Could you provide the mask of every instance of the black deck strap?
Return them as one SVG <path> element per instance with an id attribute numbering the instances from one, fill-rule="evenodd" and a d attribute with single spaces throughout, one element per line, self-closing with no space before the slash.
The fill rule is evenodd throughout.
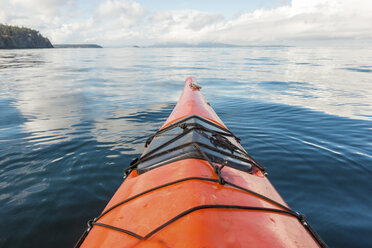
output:
<path id="1" fill-rule="evenodd" d="M 213 135 L 210 136 L 204 133 L 205 132 L 200 132 L 200 136 L 201 135 L 206 138 L 216 147 L 220 146 L 220 147 L 228 149 L 233 155 L 234 151 L 238 151 L 241 154 L 249 158 L 250 158 L 248 153 L 239 147 L 231 143 L 230 141 L 220 134 L 215 132 L 212 130 L 206 130 L 204 131 L 209 132 Z M 254 161 L 251 162 L 254 164 Z M 197 129 L 199 128 L 194 128 Z"/>
<path id="2" fill-rule="evenodd" d="M 202 126 L 198 127 L 199 126 L 195 126 L 193 127 L 188 129 L 184 129 L 184 131 L 178 135 L 164 143 L 155 148 L 144 155 L 138 160 L 133 164 L 138 164 L 146 159 L 153 154 L 165 147 L 173 143 L 187 134 L 194 130 L 203 130 L 207 132 L 209 132 L 216 136 L 218 135 L 222 138 L 221 134 L 217 133 L 214 131 L 206 128 Z M 209 136 L 205 135 L 207 139 L 210 139 L 212 143 L 216 146 L 219 145 L 223 147 L 228 147 L 228 149 L 237 150 L 241 152 L 245 156 L 251 160 L 253 164 L 258 163 L 250 157 L 249 154 L 240 148 L 234 145 L 230 142 L 228 140 L 223 143 L 220 140 L 218 141 L 215 139 L 210 138 L 213 136 Z M 230 143 L 229 145 L 225 145 L 229 142 Z"/>
<path id="3" fill-rule="evenodd" d="M 191 180 L 199 180 L 213 182 L 218 182 L 218 180 L 216 179 L 200 177 L 189 177 L 185 178 L 170 182 L 170 183 L 163 184 L 150 189 L 142 192 L 133 196 L 114 205 L 105 211 L 101 213 L 97 218 L 96 216 L 96 220 L 98 220 L 106 214 L 117 207 L 135 199 L 141 196 L 149 193 L 162 188 L 173 185 L 179 183 Z"/>
<path id="4" fill-rule="evenodd" d="M 214 172 L 216 172 L 216 168 L 219 166 L 214 165 L 210 159 L 204 152 L 197 143 L 196 143 L 191 144 L 195 147 L 202 156 L 208 163 L 212 168 Z"/>
<path id="5" fill-rule="evenodd" d="M 221 171 L 226 164 L 227 164 L 225 160 L 225 163 L 224 163 L 219 167 L 217 169 L 218 180 L 219 184 L 224 185 L 226 182 L 222 176 L 222 172 Z"/>
<path id="6" fill-rule="evenodd" d="M 209 120 L 198 115 L 191 115 L 174 123 L 160 130 L 152 136 L 151 135 L 151 140 L 156 136 L 162 133 L 186 123 L 181 123 L 193 118 L 194 118 L 198 119 L 223 131 L 224 132 L 219 132 L 217 133 L 222 134 L 228 136 L 234 137 L 239 144 L 241 140 L 241 139 L 233 134 L 231 131 Z M 266 176 L 267 172 L 265 168 L 261 165 L 252 157 L 247 153 L 243 151 L 249 158 L 249 159 L 253 161 L 256 166 L 261 169 Z M 201 125 L 205 130 L 206 128 L 200 124 L 197 125 Z M 210 130 L 216 132 L 218 131 Z M 224 134 L 227 132 L 229 134 Z"/>
<path id="7" fill-rule="evenodd" d="M 215 172 L 218 176 L 219 177 L 218 182 L 221 184 L 226 184 L 246 192 L 252 194 L 265 200 L 275 205 L 288 211 L 292 211 L 291 209 L 283 205 L 278 202 L 271 199 L 263 195 L 253 191 L 240 186 L 225 180 L 226 179 L 223 179 L 221 171 L 222 169 L 226 164 L 219 166 L 214 165 L 210 159 L 209 158 L 197 144 L 194 144 L 194 145 L 197 149 L 207 161 L 214 170 Z M 222 181 L 223 183 L 220 182 Z"/>
<path id="8" fill-rule="evenodd" d="M 212 136 L 209 136 L 202 133 L 202 135 L 206 137 L 211 140 L 212 144 L 221 146 L 228 149 L 232 152 L 235 150 L 239 151 L 241 155 L 247 158 L 245 161 L 240 157 L 236 156 L 234 158 L 251 164 L 255 166 L 262 171 L 262 173 L 267 177 L 267 170 L 247 153 L 247 152 L 240 148 L 234 145 L 222 135 L 233 137 L 238 140 L 240 139 L 233 135 L 231 131 L 212 122 L 204 118 L 197 115 L 193 115 L 187 117 L 160 130 L 152 136 L 145 143 L 150 144 L 152 140 L 155 136 L 160 135 L 174 128 L 179 127 L 183 128 L 185 132 L 183 132 L 171 139 L 155 148 L 144 155 L 137 161 L 126 170 L 130 170 L 136 168 L 138 164 L 144 161 L 164 155 L 171 151 L 175 151 L 174 147 L 168 150 L 151 156 L 153 154 L 176 141 L 184 136 L 188 133 L 194 130 L 203 130 L 212 134 Z M 193 118 L 198 119 L 223 131 L 224 132 L 220 132 L 213 130 L 207 128 L 198 123 L 183 123 L 186 121 Z M 233 156 L 229 154 L 220 150 L 216 149 L 210 149 L 221 153 L 228 156 Z M 186 126 L 192 126 L 192 128 L 187 129 Z M 182 145 L 175 148 L 186 147 Z M 205 147 L 210 148 L 209 146 L 203 145 Z"/>
<path id="9" fill-rule="evenodd" d="M 194 146 L 202 156 L 208 163 L 213 169 L 213 170 L 218 176 L 218 183 L 222 185 L 226 182 L 225 181 L 222 176 L 221 173 L 221 169 L 226 165 L 224 164 L 220 166 L 220 167 L 213 164 L 211 160 L 210 159 L 200 147 L 197 143 L 196 143 L 192 145 L 194 145 Z"/>
<path id="10" fill-rule="evenodd" d="M 105 211 L 100 214 L 96 219 L 97 220 L 98 220 L 106 214 L 117 207 L 135 199 L 141 196 L 149 193 L 156 190 L 169 186 L 179 183 L 191 180 L 199 180 L 204 181 L 215 182 L 219 183 L 219 179 L 206 178 L 202 177 L 187 177 L 189 178 L 185 178 L 181 179 L 155 187 L 135 195 L 114 205 Z M 265 196 L 237 185 L 224 180 L 224 183 L 238 189 L 254 195 L 263 199 L 275 205 L 288 211 L 292 211 L 292 210 L 285 206 Z M 215 171 L 218 166 L 214 166 L 210 161 L 209 163 Z"/>
<path id="11" fill-rule="evenodd" d="M 279 207 L 285 209 L 287 211 L 294 211 L 284 205 L 265 196 L 256 192 L 250 190 L 242 187 L 233 183 L 229 182 L 230 181 L 225 181 L 225 184 L 235 188 L 246 192 L 256 196 L 265 200 L 267 200 L 266 201 L 278 206 Z"/>
<path id="12" fill-rule="evenodd" d="M 83 242 L 91 229 L 93 225 L 97 221 L 102 217 L 112 210 L 122 205 L 139 197 L 146 194 L 159 189 L 176 184 L 182 182 L 192 180 L 199 180 L 213 182 L 218 182 L 218 180 L 216 179 L 200 177 L 187 177 L 189 178 L 185 178 L 168 183 L 155 187 L 140 193 L 133 196 L 114 205 L 105 211 L 103 212 L 97 217 L 92 220 L 89 220 L 87 224 L 89 226 L 88 227 L 81 236 L 78 241 L 75 245 L 74 247 L 76 248 L 80 247 Z M 108 225 L 105 226 L 108 227 Z"/>
<path id="13" fill-rule="evenodd" d="M 240 143 L 240 138 L 236 137 L 231 131 L 215 123 L 197 115 L 191 115 L 178 121 L 158 131 L 147 139 L 145 146 L 146 147 L 150 144 L 154 137 L 155 137 L 162 134 L 163 133 L 175 128 L 179 127 L 183 129 L 184 129 L 188 126 L 196 126 L 205 128 L 205 127 L 198 123 L 184 123 L 187 121 L 193 118 L 199 119 L 200 120 L 210 125 L 220 129 L 223 132 L 214 131 L 220 133 L 222 133 L 221 134 L 233 137 Z"/>
<path id="14" fill-rule="evenodd" d="M 217 134 L 212 134 L 209 138 L 212 144 L 214 144 L 216 146 L 220 146 L 229 150 L 230 150 L 232 154 L 238 147 L 233 144 L 227 139 L 221 135 L 216 133 Z"/>
<path id="15" fill-rule="evenodd" d="M 139 235 L 130 231 L 109 225 L 101 223 L 93 222 L 92 225 L 96 225 L 104 227 L 118 231 L 132 236 L 140 240 L 147 239 L 162 229 L 163 229 L 174 222 L 191 213 L 199 210 L 208 209 L 232 209 L 241 210 L 260 211 L 269 212 L 273 213 L 284 214 L 295 217 L 300 220 L 300 221 L 312 235 L 321 247 L 326 248 L 328 247 L 323 240 L 318 235 L 308 224 L 306 220 L 304 215 L 299 214 L 291 210 L 288 211 L 279 209 L 260 207 L 256 207 L 237 205 L 227 205 L 211 204 L 209 205 L 200 205 L 189 209 L 179 214 L 153 230 L 149 233 L 144 236 Z"/>
<path id="16" fill-rule="evenodd" d="M 268 212 L 284 214 L 292 216 L 297 217 L 295 212 L 292 211 L 292 212 L 284 210 L 270 208 L 256 207 L 247 206 L 235 205 L 219 205 L 215 204 L 217 205 L 200 205 L 189 209 L 179 214 L 155 229 L 143 237 L 146 239 L 167 226 L 181 218 L 189 214 L 198 210 L 207 209 L 232 209 L 258 211 L 264 211 Z"/>
<path id="17" fill-rule="evenodd" d="M 233 209 L 240 210 L 261 211 L 273 213 L 283 214 L 295 217 L 300 220 L 303 225 L 307 228 L 321 247 L 327 248 L 327 246 L 312 228 L 308 224 L 306 220 L 304 215 L 299 214 L 291 210 L 288 211 L 279 209 L 260 207 L 245 206 L 239 205 L 230 205 L 210 204 L 207 205 L 201 205 L 193 207 L 179 214 L 153 230 L 144 236 L 135 233 L 124 229 L 102 223 L 99 223 L 95 221 L 91 222 L 91 225 L 94 225 L 103 227 L 118 231 L 134 237 L 141 240 L 147 239 L 159 231 L 163 229 L 174 222 L 191 213 L 199 210 L 208 209 Z M 83 236 L 86 237 L 87 233 L 84 233 Z M 81 243 L 79 245 L 74 247 L 79 247 Z"/>
<path id="18" fill-rule="evenodd" d="M 125 179 L 130 173 L 132 170 L 136 168 L 138 164 L 137 165 L 137 161 L 140 159 L 138 158 L 134 158 L 136 159 L 133 159 L 129 166 L 123 170 L 123 174 L 124 174 L 123 178 Z"/>
<path id="19" fill-rule="evenodd" d="M 228 133 L 232 136 L 235 137 L 231 131 L 209 120 L 198 115 L 191 115 L 178 121 L 160 130 L 152 136 L 155 136 L 162 133 L 163 132 L 165 132 L 176 127 L 178 127 L 183 124 L 188 124 L 183 122 L 187 122 L 185 121 L 195 118 L 200 120 L 223 131 Z M 199 125 L 201 124 L 195 123 Z M 190 124 L 192 124 L 191 122 Z"/>
<path id="20" fill-rule="evenodd" d="M 182 182 L 192 180 L 199 180 L 213 182 L 219 182 L 219 180 L 210 178 L 198 177 L 188 177 L 190 178 L 185 178 L 165 184 L 155 187 L 133 196 L 127 199 L 116 204 L 105 211 L 100 215 L 92 221 L 88 221 L 88 228 L 83 234 L 80 238 L 75 247 L 80 247 L 80 246 L 88 234 L 90 230 L 92 225 L 99 225 L 119 231 L 120 231 L 133 236 L 142 237 L 127 230 L 122 229 L 114 227 L 104 224 L 95 222 L 97 221 L 106 214 L 117 207 L 137 198 L 143 195 L 162 188 Z M 297 213 L 285 206 L 265 196 L 229 182 L 228 181 L 224 181 L 225 184 L 254 195 L 259 197 L 275 205 L 284 209 L 285 210 L 276 209 L 272 212 L 285 213 L 297 217 L 314 238 L 320 245 L 322 247 L 328 247 L 321 238 L 309 224 L 306 220 L 304 216 Z M 161 226 L 155 229 L 144 237 L 142 238 L 146 238 L 150 236 L 154 233 L 168 225 L 178 219 L 187 214 L 184 212 L 179 215 L 175 217 Z M 243 207 L 244 209 L 259 210 L 267 211 L 273 208 L 267 208 L 251 207 L 243 206 Z M 189 213 L 197 210 L 199 209 L 189 210 L 185 211 Z M 212 168 L 218 167 L 211 164 Z M 205 205 L 208 206 L 216 206 L 214 205 Z M 239 208 L 242 206 L 238 206 Z"/>
<path id="21" fill-rule="evenodd" d="M 123 177 L 124 179 L 127 178 L 127 177 L 133 169 L 136 166 L 134 166 L 137 162 L 140 159 L 137 157 L 135 158 L 131 161 L 130 166 L 123 170 Z"/>
<path id="22" fill-rule="evenodd" d="M 303 224 L 305 226 L 309 226 L 304 218 L 304 216 L 292 211 L 271 208 L 257 207 L 246 206 L 238 205 L 227 205 L 212 204 L 208 205 L 200 205 L 189 209 L 179 214 L 153 230 L 144 236 L 135 233 L 130 231 L 110 225 L 105 224 L 94 221 L 90 223 L 93 227 L 95 225 L 118 231 L 122 233 L 126 234 L 141 240 L 147 239 L 159 231 L 163 229 L 174 222 L 191 213 L 199 210 L 208 209 L 233 209 L 240 210 L 259 211 L 263 211 L 273 213 L 284 214 L 292 216 L 297 218 L 300 220 L 304 221 Z M 307 229 L 312 233 L 314 237 L 318 237 L 316 239 L 321 247 L 328 247 L 314 231 L 311 227 L 310 229 Z M 79 241 L 75 247 L 79 247 L 87 235 L 88 232 L 85 232 L 82 237 Z"/>
<path id="23" fill-rule="evenodd" d="M 117 207 L 135 199 L 141 196 L 149 193 L 156 190 L 169 186 L 179 183 L 191 180 L 199 180 L 203 181 L 216 182 L 218 183 L 219 181 L 220 180 L 216 179 L 201 177 L 187 177 L 189 178 L 185 178 L 170 182 L 170 183 L 163 184 L 158 186 L 142 192 L 133 196 L 114 205 L 105 211 L 101 213 L 98 217 L 95 218 L 95 221 L 99 220 L 102 217 L 109 212 Z M 225 183 L 231 186 L 249 193 L 259 197 L 271 203 L 288 211 L 292 211 L 287 207 L 265 196 L 247 189 L 224 180 Z M 218 166 L 214 166 L 214 165 L 210 163 L 213 167 L 213 169 L 218 168 L 220 168 Z"/>
<path id="24" fill-rule="evenodd" d="M 121 228 L 115 227 L 111 225 L 103 224 L 105 223 L 92 222 L 92 225 L 99 226 L 115 230 L 129 235 L 134 237 L 138 239 L 143 239 L 143 237 L 139 235 L 128 230 L 123 229 Z"/>
<path id="25" fill-rule="evenodd" d="M 81 247 L 81 246 L 88 234 L 90 230 L 91 229 L 86 229 L 83 234 L 82 234 L 77 242 L 74 246 L 74 248 L 78 248 Z"/>
<path id="26" fill-rule="evenodd" d="M 186 147 L 194 144 L 198 144 L 200 147 L 204 147 L 209 149 L 213 151 L 219 152 L 219 153 L 236 159 L 250 164 L 255 166 L 261 170 L 264 174 L 266 171 L 266 169 L 260 165 L 256 164 L 248 158 L 239 157 L 239 156 L 223 151 L 220 150 L 212 146 L 206 145 L 202 143 L 196 142 L 189 142 L 183 144 L 176 147 L 171 148 L 167 150 L 153 155 L 148 157 L 143 157 L 139 159 L 137 163 L 136 163 L 131 167 L 127 167 L 130 168 L 135 168 L 139 163 L 150 160 L 155 158 L 169 153 L 170 152 L 182 149 Z"/>
<path id="27" fill-rule="evenodd" d="M 161 149 L 176 141 L 184 136 L 193 130 L 197 129 L 196 128 L 192 128 L 185 130 L 185 131 L 178 135 L 166 142 L 155 148 L 144 155 L 134 164 L 138 164 L 142 161 L 147 158 L 152 154 L 155 153 Z"/>
<path id="28" fill-rule="evenodd" d="M 307 221 L 306 216 L 302 214 L 298 214 L 298 218 L 302 224 L 310 233 L 313 237 L 319 244 L 322 248 L 326 248 L 328 247 L 327 245 L 314 229 L 311 226 Z"/>

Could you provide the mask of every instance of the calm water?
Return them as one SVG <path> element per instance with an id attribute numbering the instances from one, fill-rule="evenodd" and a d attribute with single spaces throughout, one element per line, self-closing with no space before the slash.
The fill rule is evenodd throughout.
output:
<path id="1" fill-rule="evenodd" d="M 86 221 L 99 214 L 122 181 L 122 171 L 132 159 L 142 153 L 145 139 L 158 129 L 170 113 L 180 95 L 186 77 L 192 75 L 197 78 L 206 97 L 228 127 L 242 139 L 242 144 L 251 155 L 268 168 L 270 180 L 293 209 L 305 213 L 313 226 L 331 247 L 372 247 L 372 49 L 362 48 L 249 48 L 207 49 L 185 48 L 163 49 L 158 48 L 18 50 L 0 50 L 0 247 L 72 247 L 85 228 Z"/>

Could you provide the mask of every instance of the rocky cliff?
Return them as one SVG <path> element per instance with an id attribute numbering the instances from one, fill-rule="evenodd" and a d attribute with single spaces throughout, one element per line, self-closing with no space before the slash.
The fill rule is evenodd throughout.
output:
<path id="1" fill-rule="evenodd" d="M 12 26 L 0 24 L 0 49 L 11 49 L 34 48 L 53 48 L 53 47 L 49 40 L 41 35 L 38 31 L 31 29 L 22 27 Z"/>

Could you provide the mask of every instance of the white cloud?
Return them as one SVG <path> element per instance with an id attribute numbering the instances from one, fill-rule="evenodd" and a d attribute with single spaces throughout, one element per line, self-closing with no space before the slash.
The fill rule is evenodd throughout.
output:
<path id="1" fill-rule="evenodd" d="M 97 14 L 102 17 L 111 18 L 119 16 L 128 16 L 136 18 L 140 18 L 144 16 L 146 13 L 146 11 L 144 7 L 138 3 L 133 1 L 108 0 L 98 6 Z"/>
<path id="2" fill-rule="evenodd" d="M 203 42 L 203 37 L 210 32 L 212 32 L 224 23 L 224 16 L 216 14 L 211 14 L 194 10 L 178 10 L 176 11 L 166 11 L 158 12 L 149 18 L 144 28 L 148 38 L 155 42 L 152 43 L 167 42 L 183 42 L 194 43 Z"/>
<path id="3" fill-rule="evenodd" d="M 70 0 L 11 0 L 13 1 L 5 0 L 0 0 L 0 23 L 4 23 L 12 25 L 24 26 L 34 28 L 39 30 L 43 33 L 61 25 L 66 19 L 73 18 L 76 14 L 74 1 Z"/>
<path id="4" fill-rule="evenodd" d="M 26 9 L 31 10 L 34 12 L 50 14 L 55 14 L 61 7 L 62 6 L 67 5 L 71 3 L 71 1 L 59 0 L 14 0 L 10 1 L 10 4 L 18 7 L 22 7 Z"/>
<path id="5" fill-rule="evenodd" d="M 100 5 L 99 5 L 96 12 L 94 16 L 95 23 L 100 26 L 106 26 L 108 32 L 116 31 L 119 32 L 130 32 L 129 28 L 139 24 L 141 21 L 146 15 L 146 10 L 143 6 L 138 3 L 133 1 L 111 0 L 107 0 Z"/>
<path id="6" fill-rule="evenodd" d="M 165 42 L 186 42 L 190 43 L 211 42 L 218 42 L 242 44 L 249 44 L 266 43 L 275 44 L 279 43 L 290 44 L 306 41 L 355 40 L 372 39 L 372 1 L 364 0 L 292 0 L 292 4 L 271 9 L 259 9 L 253 12 L 243 12 L 231 19 L 226 19 L 222 13 L 208 13 L 195 10 L 166 10 L 155 12 L 151 12 L 144 6 L 133 0 L 105 0 L 100 2 L 92 13 L 87 13 L 82 9 L 77 8 L 76 2 L 57 0 L 14 0 L 10 3 L 5 0 L 0 0 L 0 22 L 19 25 L 28 26 L 38 29 L 55 43 L 90 42 L 113 46 L 139 44 L 144 45 Z"/>

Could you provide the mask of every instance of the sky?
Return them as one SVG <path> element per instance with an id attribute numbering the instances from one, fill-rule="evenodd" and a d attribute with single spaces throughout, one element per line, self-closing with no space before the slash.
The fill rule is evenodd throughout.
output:
<path id="1" fill-rule="evenodd" d="M 49 38 L 53 44 L 68 43 L 94 43 L 110 47 L 138 45 L 143 46 L 168 43 L 186 43 L 195 44 L 207 42 L 243 45 L 286 45 L 309 44 L 348 44 L 355 43 L 372 44 L 372 0 L 223 0 L 190 0 L 186 1 L 176 0 L 30 0 L 0 0 L 0 23 L 28 27 L 39 30 L 41 34 Z"/>

